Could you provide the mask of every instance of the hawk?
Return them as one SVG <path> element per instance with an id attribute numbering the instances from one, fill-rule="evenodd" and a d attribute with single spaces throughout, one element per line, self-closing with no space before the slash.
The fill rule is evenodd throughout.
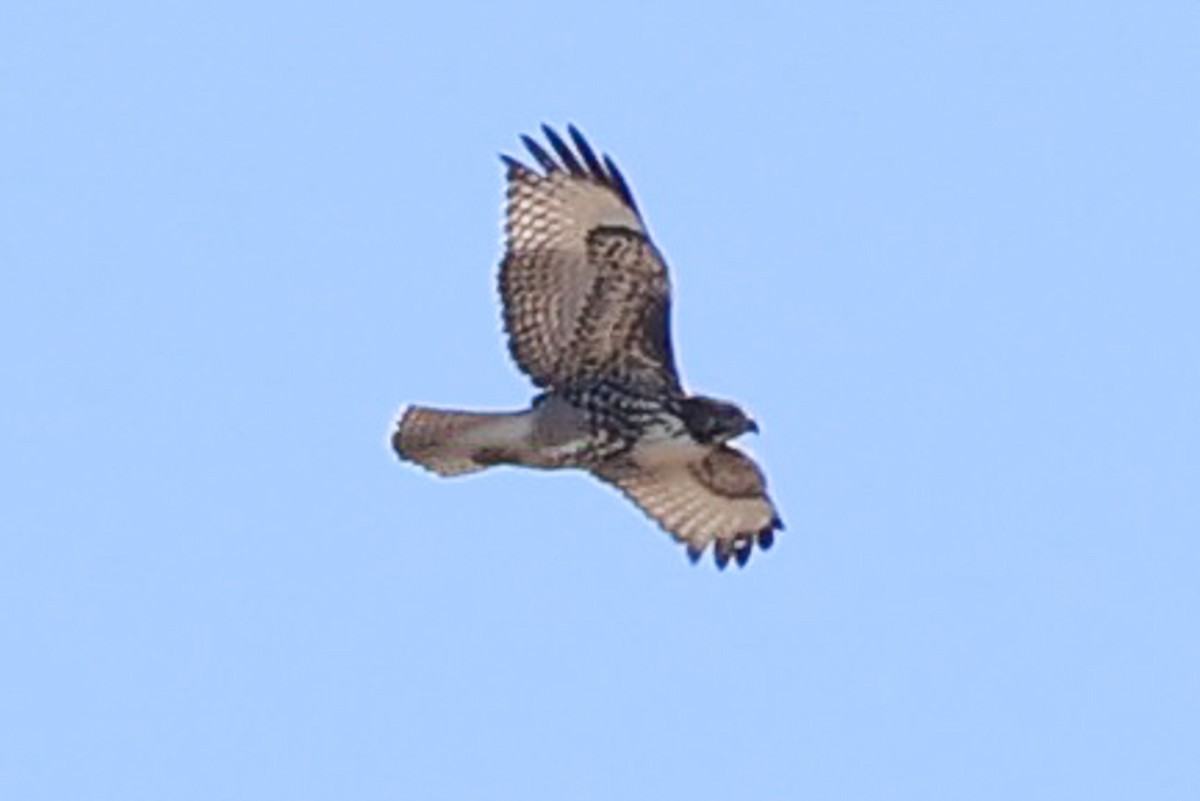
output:
<path id="1" fill-rule="evenodd" d="M 581 468 L 616 487 L 683 545 L 694 563 L 711 543 L 717 566 L 747 563 L 755 544 L 766 550 L 783 524 L 767 493 L 764 475 L 751 458 L 728 443 L 739 434 L 758 431 L 756 423 L 734 404 L 684 391 L 675 362 L 670 338 L 670 286 L 665 261 L 651 240 L 630 188 L 611 158 L 598 156 L 574 125 L 568 127 L 571 145 L 547 125 L 541 127 L 553 153 L 528 136 L 520 137 L 540 170 L 507 156 L 506 248 L 498 278 L 511 357 L 541 391 L 526 410 L 511 412 L 465 412 L 410 406 L 401 415 L 391 440 L 398 456 L 446 477 L 504 464 L 548 469 Z"/>

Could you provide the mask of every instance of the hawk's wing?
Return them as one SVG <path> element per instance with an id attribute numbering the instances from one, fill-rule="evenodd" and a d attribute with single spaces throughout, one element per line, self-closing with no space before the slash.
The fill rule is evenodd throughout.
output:
<path id="1" fill-rule="evenodd" d="M 607 156 L 601 161 L 573 125 L 569 130 L 575 151 L 549 127 L 542 128 L 557 158 L 527 136 L 522 139 L 544 172 L 538 172 L 507 156 L 506 249 L 499 280 L 510 349 L 517 363 L 539 387 L 561 387 L 601 378 L 662 390 L 680 390 L 669 334 L 669 283 L 665 263 L 648 236 L 632 196 L 620 172 Z"/>
<path id="2" fill-rule="evenodd" d="M 615 485 L 664 529 L 686 545 L 691 559 L 697 560 L 710 543 L 714 543 L 714 556 L 719 567 L 724 568 L 732 556 L 740 566 L 746 563 L 756 541 L 764 550 L 772 544 L 775 530 L 783 530 L 783 524 L 766 492 L 766 482 L 755 462 L 742 452 L 727 445 L 721 445 L 699 460 L 649 466 L 623 460 L 602 465 L 593 470 L 597 476 Z"/>

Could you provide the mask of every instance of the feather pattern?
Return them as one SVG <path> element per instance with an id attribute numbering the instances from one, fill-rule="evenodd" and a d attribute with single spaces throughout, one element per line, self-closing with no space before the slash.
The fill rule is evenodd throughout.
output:
<path id="1" fill-rule="evenodd" d="M 611 462 L 593 469 L 594 474 L 617 487 L 645 513 L 686 546 L 693 559 L 698 558 L 711 543 L 718 566 L 723 567 L 732 559 L 740 566 L 746 564 L 755 544 L 766 550 L 773 543 L 774 531 L 784 528 L 776 509 L 767 496 L 765 479 L 756 464 L 744 453 L 726 444 L 693 459 L 649 464 L 639 460 L 636 453 L 625 459 Z"/>
<path id="2" fill-rule="evenodd" d="M 607 156 L 602 162 L 573 125 L 568 130 L 578 154 L 550 128 L 543 128 L 557 159 L 529 136 L 522 140 L 544 172 L 540 174 L 508 156 L 508 198 L 506 212 L 506 249 L 499 280 L 510 350 L 515 360 L 539 387 L 559 387 L 600 379 L 649 383 L 670 392 L 681 392 L 670 339 L 670 288 L 665 261 L 651 242 L 624 178 Z"/>

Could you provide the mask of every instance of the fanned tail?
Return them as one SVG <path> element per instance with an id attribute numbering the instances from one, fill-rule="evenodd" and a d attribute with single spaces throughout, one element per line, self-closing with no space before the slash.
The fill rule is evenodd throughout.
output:
<path id="1" fill-rule="evenodd" d="M 392 446 L 401 459 L 414 462 L 442 476 L 452 476 L 473 472 L 497 464 L 516 461 L 529 435 L 529 413 L 482 413 L 435 409 L 410 405 L 403 414 L 392 437 Z"/>

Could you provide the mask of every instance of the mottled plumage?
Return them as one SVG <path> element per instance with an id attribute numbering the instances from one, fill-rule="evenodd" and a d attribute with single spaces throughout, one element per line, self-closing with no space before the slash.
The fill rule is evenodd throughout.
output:
<path id="1" fill-rule="evenodd" d="M 694 560 L 712 543 L 717 564 L 745 564 L 755 544 L 767 549 L 783 524 L 767 495 L 764 475 L 750 458 L 726 442 L 757 427 L 735 405 L 684 392 L 674 359 L 670 336 L 670 287 L 665 261 L 651 241 L 629 187 L 611 158 L 598 156 L 574 127 L 569 127 L 570 145 L 550 128 L 542 127 L 553 154 L 530 137 L 521 137 L 541 171 L 507 156 L 506 248 L 498 280 L 512 358 L 543 392 L 526 411 L 506 413 L 455 412 L 414 406 L 405 411 L 392 438 L 397 454 L 443 475 L 456 475 L 498 464 L 585 469 L 615 486 L 684 545 Z"/>

